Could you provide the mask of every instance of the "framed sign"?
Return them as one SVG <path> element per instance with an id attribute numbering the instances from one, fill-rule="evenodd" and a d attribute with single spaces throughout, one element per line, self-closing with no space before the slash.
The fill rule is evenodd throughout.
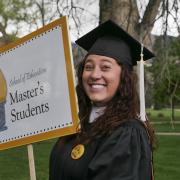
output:
<path id="1" fill-rule="evenodd" d="M 0 49 L 0 150 L 40 141 L 56 137 L 75 133 L 78 125 L 77 104 L 74 83 L 74 76 L 71 49 L 68 33 L 67 20 L 65 16 L 28 35 Z"/>

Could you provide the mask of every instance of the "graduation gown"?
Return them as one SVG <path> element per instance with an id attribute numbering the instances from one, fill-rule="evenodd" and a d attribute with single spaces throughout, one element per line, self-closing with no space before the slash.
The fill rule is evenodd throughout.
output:
<path id="1" fill-rule="evenodd" d="M 149 142 L 148 136 L 146 131 L 142 124 L 137 120 L 129 120 L 116 129 L 110 136 L 100 139 L 88 144 L 84 145 L 85 149 L 84 153 L 81 158 L 75 160 L 71 158 L 71 152 L 74 146 L 75 135 L 73 136 L 66 141 L 62 142 L 64 138 L 60 138 L 57 142 L 52 150 L 50 158 L 49 180 L 151 180 L 152 176 L 151 175 L 152 170 L 151 163 L 151 148 Z"/>

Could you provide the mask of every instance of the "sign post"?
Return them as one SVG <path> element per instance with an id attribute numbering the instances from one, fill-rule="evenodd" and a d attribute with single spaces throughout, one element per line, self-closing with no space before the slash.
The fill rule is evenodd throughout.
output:
<path id="1" fill-rule="evenodd" d="M 36 175 L 35 166 L 34 159 L 33 148 L 32 144 L 28 144 L 30 145 L 27 145 L 28 153 L 29 164 L 30 176 L 30 180 L 36 180 Z"/>

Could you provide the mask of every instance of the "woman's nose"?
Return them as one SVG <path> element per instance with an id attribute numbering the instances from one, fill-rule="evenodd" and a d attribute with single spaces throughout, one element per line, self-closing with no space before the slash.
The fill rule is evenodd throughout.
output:
<path id="1" fill-rule="evenodd" d="M 98 68 L 94 68 L 92 72 L 91 73 L 91 78 L 96 79 L 98 79 L 102 77 L 102 73 L 100 69 Z"/>

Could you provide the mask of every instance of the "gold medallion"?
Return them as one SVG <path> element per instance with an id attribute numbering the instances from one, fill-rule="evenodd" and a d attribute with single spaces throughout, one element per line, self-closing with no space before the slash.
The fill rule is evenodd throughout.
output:
<path id="1" fill-rule="evenodd" d="M 77 159 L 81 158 L 84 153 L 85 149 L 84 145 L 83 144 L 79 144 L 77 145 L 72 149 L 71 154 L 72 159 L 76 160 Z"/>

